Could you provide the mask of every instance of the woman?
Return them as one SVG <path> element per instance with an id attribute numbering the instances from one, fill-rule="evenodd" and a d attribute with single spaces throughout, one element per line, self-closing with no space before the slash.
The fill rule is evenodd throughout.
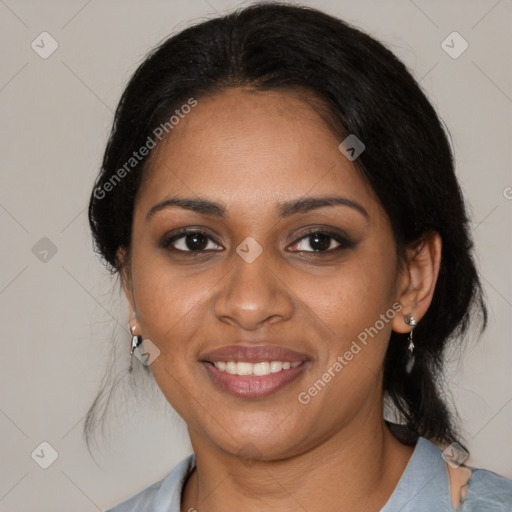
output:
<path id="1" fill-rule="evenodd" d="M 455 176 L 449 144 L 436 113 L 402 63 L 376 40 L 336 19 L 312 9 L 286 5 L 256 5 L 182 31 L 154 50 L 138 68 L 121 98 L 99 176 L 91 197 L 89 217 L 97 249 L 111 268 L 119 272 L 131 311 L 132 354 L 138 355 L 173 408 L 185 419 L 194 452 L 163 479 L 110 510 L 114 512 L 139 511 L 301 510 L 314 511 L 512 511 L 512 482 L 491 472 L 465 467 L 466 456 L 436 382 L 447 340 L 465 332 L 472 317 L 487 318 L 473 257 L 464 202 Z M 402 426 L 383 420 L 384 397 L 392 403 Z"/>

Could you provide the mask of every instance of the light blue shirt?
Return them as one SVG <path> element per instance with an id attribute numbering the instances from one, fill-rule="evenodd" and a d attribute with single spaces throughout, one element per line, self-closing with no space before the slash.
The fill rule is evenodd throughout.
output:
<path id="1" fill-rule="evenodd" d="M 419 437 L 412 455 L 395 489 L 387 502 L 380 512 L 512 512 L 512 480 L 500 476 L 490 471 L 474 468 L 467 485 L 466 496 L 459 507 L 455 509 L 451 503 L 448 471 L 438 447 L 423 437 Z M 148 487 L 132 497 L 106 512 L 180 512 L 181 495 L 184 484 L 195 467 L 195 458 L 193 454 L 183 460 L 162 480 Z"/>

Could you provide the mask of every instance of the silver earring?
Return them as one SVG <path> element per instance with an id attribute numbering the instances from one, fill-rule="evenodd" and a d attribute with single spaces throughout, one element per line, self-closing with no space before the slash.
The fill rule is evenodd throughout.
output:
<path id="1" fill-rule="evenodd" d="M 142 336 L 138 336 L 134 335 L 132 338 L 131 347 L 130 356 L 133 356 L 133 354 L 136 348 L 141 344 L 142 340 Z"/>
<path id="2" fill-rule="evenodd" d="M 408 348 L 410 352 L 408 360 L 406 364 L 406 371 L 409 375 L 415 363 L 415 357 L 413 353 L 415 346 L 413 340 L 413 331 L 416 325 L 417 325 L 417 321 L 416 321 L 411 313 L 406 316 L 404 320 L 408 325 L 412 327 L 411 331 L 409 332 L 408 341 Z"/>
<path id="3" fill-rule="evenodd" d="M 412 354 L 414 350 L 415 346 L 413 342 L 413 332 L 414 328 L 417 324 L 417 321 L 416 321 L 411 313 L 406 316 L 404 320 L 405 320 L 406 324 L 412 327 L 411 331 L 409 332 L 408 341 L 408 348 L 411 353 Z"/>
<path id="4" fill-rule="evenodd" d="M 142 336 L 133 334 L 136 328 L 136 326 L 134 325 L 130 327 L 130 328 L 132 332 L 132 336 L 130 354 L 130 364 L 129 371 L 132 371 L 133 354 L 135 350 L 142 342 Z"/>

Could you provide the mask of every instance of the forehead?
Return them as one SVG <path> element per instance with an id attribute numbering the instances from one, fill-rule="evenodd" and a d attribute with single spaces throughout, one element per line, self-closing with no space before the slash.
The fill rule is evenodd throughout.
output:
<path id="1" fill-rule="evenodd" d="M 174 126 L 169 137 L 158 146 L 153 155 L 139 197 L 146 207 L 171 195 L 204 196 L 238 209 L 251 209 L 304 196 L 342 193 L 370 203 L 376 201 L 373 192 L 354 166 L 337 148 L 341 141 L 325 121 L 325 108 L 320 107 L 319 102 L 289 91 L 255 91 L 238 88 L 197 100 L 197 105 Z"/>

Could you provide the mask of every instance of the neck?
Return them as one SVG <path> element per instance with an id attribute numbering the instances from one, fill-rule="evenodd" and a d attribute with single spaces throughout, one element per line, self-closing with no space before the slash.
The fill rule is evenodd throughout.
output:
<path id="1" fill-rule="evenodd" d="M 198 466 L 186 484 L 182 499 L 182 511 L 195 510 L 212 512 L 241 509 L 248 512 L 264 510 L 295 511 L 301 508 L 307 510 L 336 510 L 340 512 L 358 510 L 379 511 L 389 499 L 412 454 L 413 448 L 402 444 L 391 434 L 380 415 L 376 421 L 353 422 L 314 448 L 299 455 L 276 461 L 255 461 L 251 464 L 213 449 L 211 444 L 191 435 Z"/>

